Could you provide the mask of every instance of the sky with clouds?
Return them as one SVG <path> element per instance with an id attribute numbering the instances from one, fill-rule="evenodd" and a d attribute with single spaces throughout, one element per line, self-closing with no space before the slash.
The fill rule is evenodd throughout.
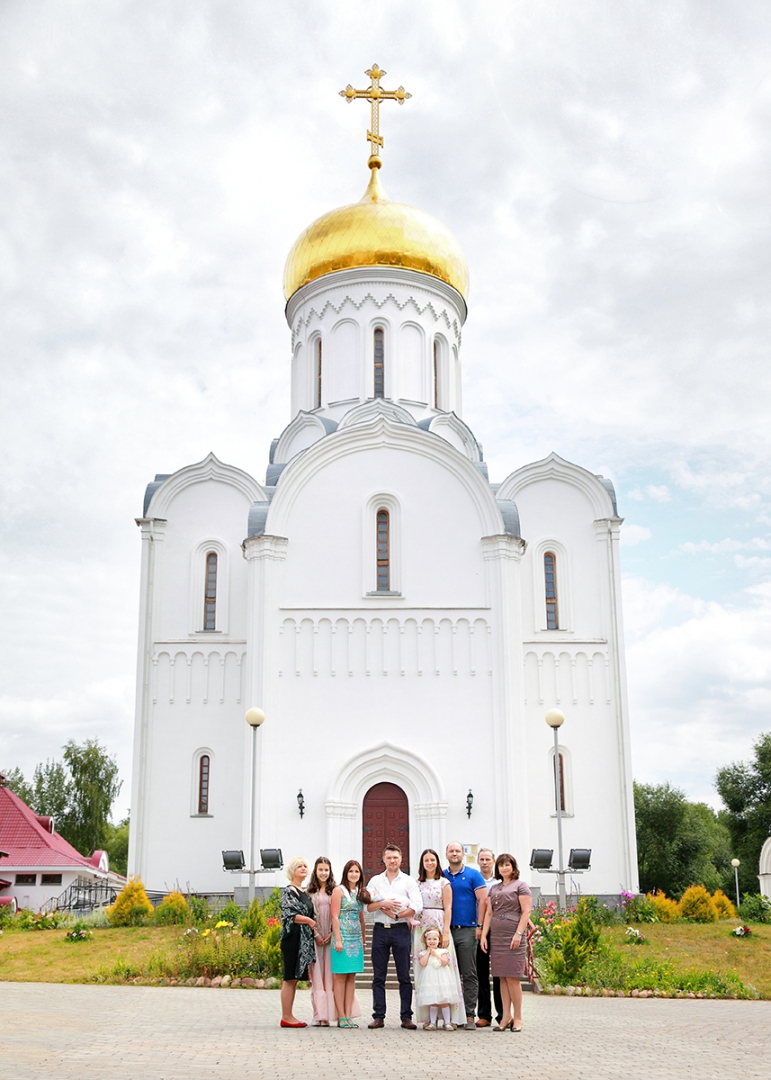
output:
<path id="1" fill-rule="evenodd" d="M 771 726 L 771 520 L 769 343 L 771 212 L 771 10 L 766 0 L 633 0 L 316 2 L 245 0 L 6 0 L 0 7 L 0 253 L 2 580 L 5 613 L 0 690 L 0 766 L 32 770 L 36 762 L 59 755 L 65 739 L 96 737 L 117 755 L 125 782 L 116 813 L 128 808 L 133 712 L 142 494 L 149 479 L 203 458 L 209 451 L 263 480 L 269 445 L 289 420 L 289 344 L 281 288 L 284 259 L 298 233 L 320 213 L 360 198 L 367 181 L 366 107 L 341 101 L 338 91 L 376 61 L 414 96 L 402 107 L 383 108 L 384 186 L 390 197 L 434 213 L 458 235 L 471 267 L 470 315 L 464 331 L 464 418 L 482 441 L 494 481 L 551 451 L 614 479 L 625 524 L 622 563 L 635 777 L 646 782 L 669 781 L 718 806 L 712 780 L 719 765 L 751 755 L 753 741 Z"/>

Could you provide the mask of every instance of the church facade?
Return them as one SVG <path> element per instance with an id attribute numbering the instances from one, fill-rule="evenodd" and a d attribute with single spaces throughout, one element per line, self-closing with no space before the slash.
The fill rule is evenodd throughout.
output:
<path id="1" fill-rule="evenodd" d="M 556 706 L 568 717 L 560 732 L 565 846 L 592 848 L 592 871 L 575 881 L 585 893 L 611 894 L 638 889 L 618 551 L 620 520 L 611 482 L 554 454 L 491 482 L 478 439 L 462 419 L 461 332 L 466 317 L 467 267 L 455 237 L 433 217 L 385 198 L 376 157 L 363 201 L 326 214 L 303 233 L 290 253 L 285 274 L 286 315 L 291 337 L 291 419 L 271 448 L 265 483 L 211 455 L 148 485 L 142 518 L 141 608 L 129 869 L 150 887 L 221 891 L 234 884 L 221 870 L 221 849 L 248 848 L 253 823 L 257 848 L 280 847 L 286 857 L 328 855 L 337 874 L 351 856 L 376 873 L 384 841 L 396 840 L 414 871 L 422 849 L 461 840 L 472 859 L 478 845 L 512 852 L 532 882 L 553 893 L 554 878 L 529 874 L 530 849 L 557 848 L 554 742 L 543 715 Z M 267 715 L 257 735 L 256 800 L 251 820 L 251 730 L 243 718 L 252 705 Z M 282 880 L 264 873 L 258 886 Z"/>

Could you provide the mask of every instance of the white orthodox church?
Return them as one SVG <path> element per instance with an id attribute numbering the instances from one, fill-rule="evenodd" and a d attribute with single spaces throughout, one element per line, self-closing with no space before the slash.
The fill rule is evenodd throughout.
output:
<path id="1" fill-rule="evenodd" d="M 530 874 L 530 848 L 557 848 L 553 734 L 543 715 L 556 706 L 568 717 L 560 731 L 565 848 L 592 848 L 591 871 L 575 882 L 585 892 L 608 895 L 638 888 L 618 550 L 620 522 L 612 483 L 554 454 L 491 481 L 477 437 L 463 421 L 461 342 L 469 275 L 461 248 L 449 230 L 426 213 L 387 199 L 379 183 L 380 159 L 371 157 L 371 181 L 362 200 L 322 216 L 302 233 L 289 254 L 285 272 L 286 316 L 291 336 L 291 418 L 271 447 L 265 483 L 212 455 L 148 484 L 142 518 L 141 604 L 129 871 L 150 887 L 224 891 L 235 882 L 222 874 L 221 849 L 248 849 L 252 826 L 250 706 L 259 706 L 267 716 L 257 735 L 256 846 L 312 859 L 325 853 L 338 874 L 350 856 L 377 872 L 384 841 L 397 840 L 414 872 L 421 849 L 459 839 L 473 858 L 478 845 L 514 852 L 526 878 L 553 894 L 555 878 Z M 284 875 L 262 874 L 257 885 L 279 883 Z"/>

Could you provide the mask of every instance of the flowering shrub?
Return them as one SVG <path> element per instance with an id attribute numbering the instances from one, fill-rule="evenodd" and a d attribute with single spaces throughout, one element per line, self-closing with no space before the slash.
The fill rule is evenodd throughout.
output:
<path id="1" fill-rule="evenodd" d="M 25 908 L 17 915 L 19 929 L 24 930 L 50 930 L 57 929 L 60 925 L 64 917 L 59 911 L 33 913 L 30 909 Z"/>
<path id="2" fill-rule="evenodd" d="M 731 931 L 732 935 L 738 937 L 746 937 L 752 935 L 752 930 L 746 926 L 742 925 L 738 927 Z"/>
<path id="3" fill-rule="evenodd" d="M 632 926 L 628 926 L 625 932 L 625 940 L 626 944 L 641 945 L 646 944 L 647 940 L 641 932 Z"/>
<path id="4" fill-rule="evenodd" d="M 90 940 L 93 936 L 93 931 L 82 920 L 78 920 L 65 935 L 65 940 L 75 942 Z"/>
<path id="5" fill-rule="evenodd" d="M 745 894 L 744 898 L 739 908 L 739 916 L 744 920 L 765 923 L 771 923 L 771 901 L 766 897 L 760 894 Z"/>
<path id="6" fill-rule="evenodd" d="M 653 923 L 659 920 L 655 905 L 650 896 L 644 896 L 628 892 L 621 892 L 621 905 L 622 919 L 631 922 L 642 922 Z"/>
<path id="7" fill-rule="evenodd" d="M 684 893 L 679 904 L 680 913 L 683 918 L 692 922 L 706 923 L 718 921 L 718 909 L 711 895 L 703 885 L 692 885 Z"/>

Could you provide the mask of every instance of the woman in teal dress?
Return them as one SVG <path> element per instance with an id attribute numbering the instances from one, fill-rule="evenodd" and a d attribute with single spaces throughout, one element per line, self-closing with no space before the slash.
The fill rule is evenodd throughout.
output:
<path id="1" fill-rule="evenodd" d="M 331 955 L 331 965 L 333 976 L 333 990 L 338 1018 L 338 1028 L 358 1028 L 351 1017 L 356 1012 L 355 993 L 355 976 L 364 970 L 365 923 L 364 916 L 364 905 L 370 902 L 370 897 L 364 886 L 363 869 L 357 860 L 348 860 L 343 870 L 341 882 L 332 892 L 331 911 L 333 934 L 333 949 Z"/>

